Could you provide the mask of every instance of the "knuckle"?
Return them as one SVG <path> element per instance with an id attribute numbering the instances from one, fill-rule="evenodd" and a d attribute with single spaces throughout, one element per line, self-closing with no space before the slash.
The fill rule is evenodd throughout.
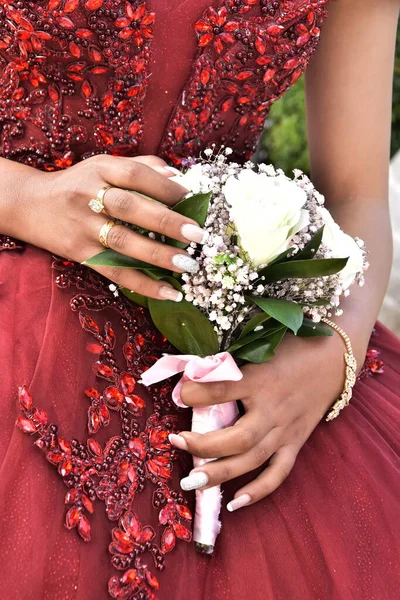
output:
<path id="1" fill-rule="evenodd" d="M 150 253 L 150 263 L 154 264 L 158 264 L 163 261 L 165 249 L 161 245 L 157 244 L 153 244 Z"/>
<path id="2" fill-rule="evenodd" d="M 131 206 L 131 199 L 127 193 L 125 193 L 121 190 L 122 191 L 117 191 L 112 201 L 114 208 L 119 215 L 125 215 L 129 210 Z"/>
<path id="3" fill-rule="evenodd" d="M 88 161 L 87 161 L 90 165 L 95 171 L 96 172 L 101 172 L 107 160 L 107 155 L 102 154 L 98 154 L 88 159 Z"/>
<path id="4" fill-rule="evenodd" d="M 127 179 L 133 180 L 137 178 L 139 176 L 143 169 L 143 167 L 141 163 L 136 161 L 131 161 L 124 163 L 124 164 L 122 168 L 123 174 L 124 175 L 125 175 Z"/>
<path id="5" fill-rule="evenodd" d="M 261 444 L 255 447 L 254 446 L 253 452 L 255 463 L 259 466 L 263 464 L 270 458 L 271 454 L 271 452 L 269 448 L 265 445 Z"/>
<path id="6" fill-rule="evenodd" d="M 117 267 L 109 267 L 107 271 L 106 276 L 111 280 L 120 285 L 122 277 L 121 269 Z"/>
<path id="7" fill-rule="evenodd" d="M 108 242 L 111 247 L 117 251 L 123 250 L 125 248 L 127 240 L 127 230 L 123 227 L 113 227 L 109 233 Z"/>
<path id="8" fill-rule="evenodd" d="M 276 465 L 277 470 L 280 483 L 287 479 L 289 475 L 291 470 L 290 465 L 289 465 L 285 463 L 281 463 Z"/>
<path id="9" fill-rule="evenodd" d="M 246 429 L 239 429 L 236 433 L 236 440 L 239 448 L 241 452 L 246 452 L 252 448 L 254 444 L 254 435 L 250 430 Z"/>
<path id="10" fill-rule="evenodd" d="M 217 382 L 213 383 L 209 390 L 210 396 L 212 403 L 220 403 L 225 398 L 226 394 L 226 383 L 223 381 L 219 382 Z"/>
<path id="11" fill-rule="evenodd" d="M 170 232 L 174 221 L 174 215 L 171 211 L 167 210 L 164 210 L 160 216 L 159 223 L 158 222 L 159 233 L 163 233 L 162 234 Z"/>
<path id="12" fill-rule="evenodd" d="M 232 473 L 231 468 L 226 465 L 221 465 L 219 468 L 215 478 L 218 481 L 222 482 L 231 480 L 233 477 Z"/>

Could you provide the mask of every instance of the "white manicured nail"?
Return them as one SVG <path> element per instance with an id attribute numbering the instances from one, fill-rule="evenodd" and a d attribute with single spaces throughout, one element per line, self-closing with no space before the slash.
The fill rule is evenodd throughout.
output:
<path id="1" fill-rule="evenodd" d="M 169 434 L 168 438 L 171 444 L 179 449 L 187 451 L 188 449 L 188 445 L 186 441 L 182 436 L 175 434 Z"/>
<path id="2" fill-rule="evenodd" d="M 188 476 L 184 478 L 180 481 L 181 488 L 186 491 L 195 490 L 207 485 L 209 481 L 209 478 L 207 474 L 203 472 L 193 472 Z"/>
<path id="3" fill-rule="evenodd" d="M 179 269 L 185 272 L 191 273 L 195 273 L 199 270 L 200 266 L 198 262 L 189 256 L 182 254 L 175 254 L 172 259 L 172 264 Z"/>
<path id="4" fill-rule="evenodd" d="M 169 171 L 175 175 L 182 176 L 182 172 L 177 169 L 171 166 L 166 166 L 165 169 Z"/>
<path id="5" fill-rule="evenodd" d="M 198 226 L 193 224 L 184 224 L 181 228 L 181 233 L 188 241 L 195 242 L 201 244 L 206 240 L 207 232 Z"/>
<path id="6" fill-rule="evenodd" d="M 234 499 L 230 502 L 228 503 L 226 507 L 228 511 L 232 512 L 241 508 L 247 505 L 248 505 L 251 500 L 251 498 L 249 494 L 244 494 Z"/>
<path id="7" fill-rule="evenodd" d="M 164 299 L 169 300 L 176 302 L 180 302 L 183 298 L 183 294 L 179 291 L 174 289 L 174 288 L 167 286 L 162 286 L 159 290 L 159 296 Z"/>

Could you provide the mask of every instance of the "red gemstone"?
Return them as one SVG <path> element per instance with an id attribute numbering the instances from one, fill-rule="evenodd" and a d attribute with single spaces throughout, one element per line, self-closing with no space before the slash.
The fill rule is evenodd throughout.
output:
<path id="1" fill-rule="evenodd" d="M 112 368 L 100 362 L 96 362 L 94 365 L 94 370 L 96 374 L 106 379 L 113 379 L 114 372 Z"/>
<path id="2" fill-rule="evenodd" d="M 130 136 L 134 137 L 137 135 L 141 128 L 141 125 L 139 121 L 138 120 L 133 120 L 129 126 L 128 131 L 128 132 Z"/>
<path id="3" fill-rule="evenodd" d="M 175 534 L 172 528 L 171 527 L 167 527 L 164 531 L 162 535 L 161 544 L 161 548 L 164 553 L 170 552 L 174 547 L 175 546 L 176 538 Z"/>
<path id="4" fill-rule="evenodd" d="M 80 58 L 81 55 L 81 51 L 79 47 L 76 43 L 72 42 L 70 42 L 68 47 L 69 47 L 70 54 L 76 58 Z"/>
<path id="5" fill-rule="evenodd" d="M 99 327 L 94 320 L 90 317 L 86 315 L 83 315 L 83 313 L 79 313 L 79 320 L 82 327 L 82 328 L 90 333 L 97 335 L 99 334 Z M 84 84 L 88 84 L 91 87 L 89 83 L 86 80 L 82 86 L 82 89 Z M 75 63 L 78 64 L 82 64 L 82 63 Z M 85 65 L 85 63 L 83 63 L 83 65 Z"/>
<path id="6" fill-rule="evenodd" d="M 141 529 L 141 525 L 139 520 L 137 516 L 131 511 L 127 511 L 120 519 L 120 526 L 135 540 Z"/>
<path id="7" fill-rule="evenodd" d="M 90 453 L 95 456 L 99 457 L 103 456 L 103 453 L 101 445 L 94 439 L 92 438 L 88 438 L 87 442 L 87 446 Z"/>
<path id="8" fill-rule="evenodd" d="M 264 54 L 266 49 L 266 45 L 263 39 L 259 36 L 257 36 L 255 42 L 255 46 L 258 52 L 262 55 Z"/>
<path id="9" fill-rule="evenodd" d="M 168 504 L 162 508 L 159 514 L 159 522 L 162 526 L 163 525 L 167 524 L 169 521 L 173 521 L 175 519 L 176 515 L 176 511 L 175 507 L 171 504 Z"/>
<path id="10" fill-rule="evenodd" d="M 99 392 L 94 388 L 86 388 L 84 392 L 86 396 L 92 399 L 98 399 L 100 396 Z"/>
<path id="11" fill-rule="evenodd" d="M 176 535 L 179 538 L 186 541 L 190 541 L 192 536 L 192 534 L 190 530 L 180 523 L 174 522 L 173 524 L 173 528 Z"/>
<path id="12" fill-rule="evenodd" d="M 120 382 L 122 390 L 123 390 L 124 394 L 131 394 L 135 388 L 136 382 L 134 378 L 130 373 L 125 372 L 121 374 L 120 381 Z"/>
<path id="13" fill-rule="evenodd" d="M 75 11 L 79 5 L 79 1 L 81 0 L 67 0 L 65 4 L 63 12 L 66 13 L 71 13 Z"/>
<path id="14" fill-rule="evenodd" d="M 104 397 L 111 409 L 112 408 L 118 408 L 124 401 L 124 395 L 118 388 L 114 386 L 109 386 L 104 392 Z"/>
<path id="15" fill-rule="evenodd" d="M 59 17 L 58 16 L 57 21 L 62 28 L 71 29 L 75 28 L 74 27 L 74 23 L 67 17 Z"/>
<path id="16" fill-rule="evenodd" d="M 125 401 L 129 412 L 135 415 L 139 415 L 142 414 L 143 409 L 146 405 L 144 400 L 140 397 L 136 395 L 128 395 L 130 396 L 125 396 Z"/>
<path id="17" fill-rule="evenodd" d="M 153 589 L 158 590 L 159 588 L 159 583 L 156 577 L 148 570 L 146 570 L 146 579 L 149 584 Z"/>
<path id="18" fill-rule="evenodd" d="M 280 33 L 284 31 L 284 26 L 275 24 L 268 27 L 267 26 L 266 32 L 270 35 L 275 37 L 280 35 Z"/>
<path id="19" fill-rule="evenodd" d="M 134 549 L 134 544 L 131 539 L 129 535 L 123 531 L 115 527 L 112 531 L 112 535 L 116 548 L 123 554 L 128 554 Z"/>
<path id="20" fill-rule="evenodd" d="M 59 469 L 59 471 L 62 477 L 67 477 L 72 471 L 72 462 L 70 459 L 66 459 L 61 465 Z"/>
<path id="21" fill-rule="evenodd" d="M 155 533 L 153 529 L 150 527 L 144 527 L 139 533 L 136 539 L 137 543 L 146 543 L 150 541 L 155 537 Z"/>
<path id="22" fill-rule="evenodd" d="M 146 448 L 144 443 L 142 439 L 140 438 L 132 438 L 128 443 L 129 450 L 135 454 L 140 460 L 144 459 L 146 455 Z"/>
<path id="23" fill-rule="evenodd" d="M 48 93 L 50 98 L 53 102 L 57 102 L 59 99 L 59 92 L 56 86 L 52 84 L 51 83 L 48 87 Z"/>
<path id="24" fill-rule="evenodd" d="M 85 7 L 89 10 L 96 10 L 102 6 L 104 1 L 105 0 L 89 0 L 85 3 Z"/>
<path id="25" fill-rule="evenodd" d="M 183 518 L 188 520 L 192 520 L 192 515 L 188 507 L 184 505 L 180 504 L 177 504 L 176 506 L 176 510 L 179 516 Z"/>
<path id="26" fill-rule="evenodd" d="M 135 354 L 133 347 L 130 343 L 126 343 L 123 348 L 123 352 L 124 356 L 127 361 L 128 362 L 132 362 L 133 359 Z"/>
<path id="27" fill-rule="evenodd" d="M 109 410 L 107 406 L 103 404 L 103 405 L 100 406 L 99 413 L 100 420 L 102 425 L 106 427 L 109 424 L 110 420 L 110 415 Z"/>
<path id="28" fill-rule="evenodd" d="M 237 79 L 240 81 L 246 81 L 244 80 L 251 78 L 249 77 L 253 77 L 253 71 L 239 71 L 241 72 L 236 74 L 238 75 L 235 75 L 235 79 Z"/>
<path id="29" fill-rule="evenodd" d="M 93 407 L 90 407 L 88 413 L 88 429 L 90 434 L 92 434 L 96 433 L 99 429 L 101 425 L 101 423 L 99 415 L 96 409 L 93 409 Z"/>
<path id="30" fill-rule="evenodd" d="M 73 507 L 71 508 L 70 508 L 66 514 L 65 523 L 66 527 L 69 529 L 75 528 L 80 519 L 81 515 L 80 511 L 77 508 Z"/>
<path id="31" fill-rule="evenodd" d="M 65 504 L 73 504 L 75 501 L 77 497 L 77 491 L 75 488 L 71 488 L 73 489 L 68 490 L 65 496 Z"/>
<path id="32" fill-rule="evenodd" d="M 19 417 L 16 421 L 16 425 L 26 433 L 34 433 L 36 430 L 36 425 L 29 420 L 30 419 L 25 419 L 25 417 Z"/>
<path id="33" fill-rule="evenodd" d="M 91 514 L 93 514 L 94 510 L 93 504 L 91 500 L 84 494 L 81 495 L 81 500 L 86 510 Z"/>
<path id="34" fill-rule="evenodd" d="M 92 36 L 93 34 L 89 29 L 83 28 L 79 28 L 81 29 L 77 29 L 76 33 L 78 37 L 82 39 L 86 39 Z"/>
<path id="35" fill-rule="evenodd" d="M 30 410 L 32 407 L 32 397 L 26 386 L 23 386 L 19 388 L 19 401 L 23 409 Z"/>
<path id="36" fill-rule="evenodd" d="M 93 89 L 92 86 L 89 81 L 85 80 L 82 84 L 81 90 L 85 98 L 89 98 L 93 93 Z"/>
<path id="37" fill-rule="evenodd" d="M 117 19 L 114 22 L 115 27 L 120 28 L 124 28 L 129 26 L 131 22 L 131 21 L 129 18 L 125 17 L 121 17 Z"/>
<path id="38" fill-rule="evenodd" d="M 61 463 L 64 459 L 65 458 L 62 452 L 58 451 L 59 450 L 55 450 L 53 451 L 49 451 L 46 455 L 47 460 L 53 464 L 57 464 Z"/>
<path id="39" fill-rule="evenodd" d="M 89 542 L 91 537 L 90 532 L 91 534 L 91 529 L 89 521 L 86 516 L 81 514 L 78 524 L 77 528 L 78 532 L 81 537 L 85 542 Z"/>
<path id="40" fill-rule="evenodd" d="M 59 437 L 58 439 L 58 443 L 61 449 L 64 453 L 69 454 L 71 453 L 72 449 L 70 444 L 65 438 Z"/>
<path id="41" fill-rule="evenodd" d="M 134 582 L 136 580 L 137 576 L 137 570 L 133 569 L 128 569 L 124 574 L 121 579 L 121 582 L 124 584 L 130 584 Z"/>
<path id="42" fill-rule="evenodd" d="M 111 105 L 112 106 L 114 99 L 112 92 L 106 92 L 106 93 L 104 96 L 102 101 L 104 108 L 108 109 Z"/>

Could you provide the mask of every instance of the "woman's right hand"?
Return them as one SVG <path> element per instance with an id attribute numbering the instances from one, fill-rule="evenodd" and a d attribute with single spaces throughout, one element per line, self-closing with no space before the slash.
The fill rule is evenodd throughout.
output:
<path id="1" fill-rule="evenodd" d="M 10 210 L 11 222 L 6 233 L 58 255 L 81 263 L 104 249 L 99 240 L 100 228 L 109 220 L 118 219 L 161 234 L 182 242 L 201 241 L 204 232 L 195 222 L 170 210 L 188 191 L 170 179 L 173 173 L 166 168 L 166 163 L 159 158 L 150 156 L 130 158 L 99 155 L 83 161 L 65 170 L 51 173 L 45 173 L 20 165 L 27 175 L 15 182 L 18 192 Z M 153 240 L 121 225 L 116 225 L 109 231 L 107 242 L 110 248 L 123 254 L 176 272 L 195 271 L 199 266 L 185 251 Z M 130 268 L 96 267 L 95 269 L 117 284 L 149 297 L 179 301 L 183 296 L 165 282 L 152 280 L 140 272 Z M 104 195 L 104 203 L 107 214 L 96 214 L 88 207 L 88 203 L 104 186 L 112 186 Z M 153 202 L 143 197 L 141 193 L 160 202 Z"/>

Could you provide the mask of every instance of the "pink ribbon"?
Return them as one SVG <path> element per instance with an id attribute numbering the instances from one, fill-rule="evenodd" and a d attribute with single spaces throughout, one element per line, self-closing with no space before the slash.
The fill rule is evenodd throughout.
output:
<path id="1" fill-rule="evenodd" d="M 148 386 L 182 372 L 182 376 L 172 392 L 172 397 L 176 405 L 185 408 L 189 408 L 182 402 L 180 394 L 183 384 L 188 380 L 200 383 L 208 383 L 220 381 L 240 381 L 243 376 L 231 355 L 227 351 L 203 358 L 193 355 L 165 355 L 160 359 L 148 370 L 142 374 L 141 383 Z M 193 538 L 195 542 L 213 547 L 221 526 L 219 519 L 219 515 L 221 507 L 221 498 L 220 485 L 206 490 L 196 490 L 196 510 L 195 514 Z M 239 414 L 236 402 L 227 402 L 221 404 L 193 408 L 192 423 L 192 431 L 202 434 L 221 429 L 233 425 Z M 193 458 L 194 467 L 200 467 L 211 459 Z"/>

